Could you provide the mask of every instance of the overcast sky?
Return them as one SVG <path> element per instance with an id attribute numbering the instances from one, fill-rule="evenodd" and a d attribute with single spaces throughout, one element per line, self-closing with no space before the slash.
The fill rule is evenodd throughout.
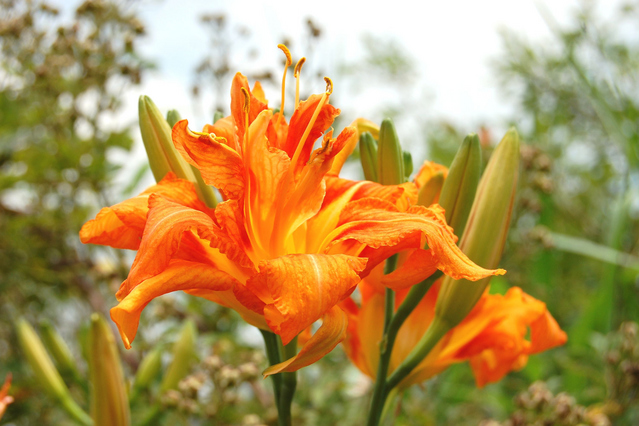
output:
<path id="1" fill-rule="evenodd" d="M 418 72 L 414 90 L 427 95 L 429 119 L 444 118 L 472 131 L 481 124 L 502 125 L 505 118 L 512 114 L 512 104 L 502 96 L 490 67 L 491 62 L 501 51 L 500 29 L 507 28 L 530 40 L 552 43 L 552 37 L 538 10 L 539 5 L 546 7 L 557 21 L 567 23 L 573 10 L 580 4 L 577 0 L 490 0 L 416 1 L 402 0 L 362 2 L 327 0 L 321 2 L 277 1 L 147 0 L 139 5 L 140 16 L 146 25 L 148 33 L 141 45 L 142 52 L 156 63 L 157 70 L 148 75 L 142 87 L 133 88 L 126 96 L 125 116 L 135 118 L 137 114 L 137 98 L 142 94 L 150 96 L 163 112 L 174 107 L 197 129 L 210 120 L 208 112 L 212 106 L 212 96 L 206 97 L 200 105 L 205 108 L 195 109 L 191 97 L 194 69 L 207 52 L 207 35 L 198 18 L 204 13 L 225 13 L 233 26 L 246 26 L 251 32 L 250 42 L 258 48 L 260 61 L 269 66 L 276 66 L 283 56 L 276 46 L 284 38 L 292 39 L 291 48 L 294 58 L 309 54 L 302 50 L 306 18 L 311 17 L 322 30 L 322 41 L 311 60 L 322 62 L 323 68 L 330 70 L 345 62 L 351 62 L 360 56 L 362 35 L 371 34 L 394 39 L 414 58 Z M 362 116 L 372 107 L 367 92 L 375 100 L 377 87 L 357 88 L 362 100 L 355 113 Z M 325 86 L 321 79 L 307 77 L 302 84 L 313 85 L 313 91 L 321 92 Z M 601 5 L 602 13 L 608 13 L 619 0 L 610 0 Z M 266 93 L 272 105 L 279 106 L 279 93 Z M 335 79 L 335 89 L 339 92 L 342 81 Z M 240 63 L 238 71 L 248 71 Z M 355 115 L 344 119 L 350 123 Z"/>

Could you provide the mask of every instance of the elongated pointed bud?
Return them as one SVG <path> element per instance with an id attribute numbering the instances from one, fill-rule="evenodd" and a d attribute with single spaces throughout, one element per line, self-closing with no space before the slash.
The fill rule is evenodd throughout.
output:
<path id="1" fill-rule="evenodd" d="M 374 182 L 378 182 L 377 169 L 377 156 L 378 154 L 377 143 L 369 132 L 365 132 L 360 135 L 359 143 L 361 164 L 364 172 L 365 179 Z"/>
<path id="2" fill-rule="evenodd" d="M 162 359 L 162 348 L 158 346 L 150 351 L 142 360 L 138 368 L 133 385 L 133 394 L 137 394 L 150 386 L 153 381 L 158 375 L 162 366 L 161 357 Z"/>
<path id="3" fill-rule="evenodd" d="M 181 120 L 181 116 L 178 111 L 173 109 L 174 110 L 169 110 L 167 113 L 166 120 L 170 128 L 171 127 L 172 128 L 177 122 Z"/>
<path id="4" fill-rule="evenodd" d="M 403 154 L 404 170 L 404 174 L 405 180 L 409 180 L 408 179 L 413 172 L 414 170 L 412 155 L 409 151 L 404 151 Z"/>
<path id="5" fill-rule="evenodd" d="M 424 206 L 429 206 L 437 202 L 439 198 L 445 180 L 443 172 L 439 171 L 434 174 L 423 186 L 419 188 L 418 196 L 418 200 L 417 204 Z"/>
<path id="6" fill-rule="evenodd" d="M 158 183 L 168 172 L 172 171 L 179 177 L 183 179 L 187 178 L 183 165 L 180 162 L 171 140 L 171 129 L 159 110 L 150 98 L 146 96 L 140 96 L 138 105 L 139 119 L 139 123 L 141 134 L 153 174 Z"/>
<path id="7" fill-rule="evenodd" d="M 158 183 L 170 170 L 179 178 L 193 182 L 196 186 L 198 196 L 207 206 L 212 208 L 216 206 L 217 200 L 211 187 L 205 184 L 198 170 L 186 162 L 176 150 L 172 141 L 171 130 L 168 120 L 178 122 L 180 117 L 176 110 L 170 110 L 165 119 L 151 99 L 147 96 L 141 96 L 139 100 L 139 126 L 151 169 Z"/>
<path id="8" fill-rule="evenodd" d="M 16 325 L 16 330 L 20 345 L 35 375 L 43 389 L 51 396 L 57 399 L 64 409 L 76 420 L 82 424 L 87 425 L 91 425 L 92 421 L 88 414 L 74 401 L 68 389 L 45 349 L 43 343 L 29 323 L 25 319 L 19 318 Z"/>
<path id="9" fill-rule="evenodd" d="M 404 160 L 401 147 L 395 128 L 391 119 L 384 119 L 380 127 L 378 147 L 378 174 L 379 182 L 383 185 L 396 185 L 404 183 Z"/>
<path id="10" fill-rule="evenodd" d="M 42 340 L 62 374 L 65 375 L 70 376 L 77 380 L 79 379 L 80 375 L 76 367 L 76 362 L 69 348 L 62 338 L 49 321 L 42 321 L 40 325 Z"/>
<path id="11" fill-rule="evenodd" d="M 215 111 L 213 119 L 213 122 L 214 124 L 221 119 L 224 118 L 224 114 L 222 112 L 218 110 L 219 111 Z"/>
<path id="12" fill-rule="evenodd" d="M 176 389 L 179 382 L 182 379 L 188 374 L 196 358 L 195 347 L 197 332 L 195 324 L 192 320 L 187 320 L 184 325 L 181 331 L 178 339 L 173 346 L 173 353 L 174 357 L 162 381 L 161 388 L 162 392 L 172 389 Z"/>
<path id="13" fill-rule="evenodd" d="M 473 261 L 484 268 L 493 269 L 497 267 L 501 258 L 509 227 L 517 184 L 519 165 L 519 136 L 513 127 L 507 133 L 495 150 L 481 179 L 464 234 L 459 245 L 462 250 Z M 439 320 L 451 327 L 461 322 L 472 309 L 489 284 L 489 278 L 474 282 L 463 280 L 456 281 L 446 276 L 442 285 L 435 309 L 435 321 Z"/>
<path id="14" fill-rule="evenodd" d="M 120 357 L 117 349 L 115 337 L 104 318 L 100 314 L 94 313 L 91 317 L 91 327 L 89 337 L 89 362 L 91 389 L 91 415 L 96 426 L 130 426 L 130 411 L 129 404 Z"/>
<path id="15" fill-rule="evenodd" d="M 445 210 L 445 216 L 448 224 L 453 228 L 456 235 L 461 238 L 464 232 L 469 214 L 474 200 L 481 174 L 481 148 L 478 136 L 473 133 L 466 136 L 457 152 L 449 169 L 448 175 L 445 181 L 440 194 L 439 203 Z"/>

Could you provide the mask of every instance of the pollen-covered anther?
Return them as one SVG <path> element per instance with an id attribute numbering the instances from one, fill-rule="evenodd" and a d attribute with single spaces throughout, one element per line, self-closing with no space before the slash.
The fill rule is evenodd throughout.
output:
<path id="1" fill-rule="evenodd" d="M 327 95 L 331 95 L 333 91 L 333 84 L 332 80 L 328 77 L 324 77 L 324 79 L 327 85 L 326 89 L 326 93 Z"/>

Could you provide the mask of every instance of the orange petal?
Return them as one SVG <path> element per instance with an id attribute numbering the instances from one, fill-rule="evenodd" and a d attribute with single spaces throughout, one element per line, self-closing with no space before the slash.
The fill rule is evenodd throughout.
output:
<path id="1" fill-rule="evenodd" d="M 302 225 L 317 214 L 322 204 L 325 193 L 324 177 L 330 169 L 334 156 L 343 148 L 345 141 L 352 130 L 343 132 L 336 140 L 331 140 L 331 132 L 328 132 L 322 146 L 313 153 L 308 163 L 304 165 L 298 178 L 291 191 L 283 185 L 279 188 L 287 192 L 280 192 L 277 214 L 277 218 L 274 225 L 273 232 L 281 240 L 285 239 Z M 284 241 L 274 241 L 275 253 L 279 250 L 284 250 Z M 287 178 L 291 178 L 290 174 Z"/>
<path id="2" fill-rule="evenodd" d="M 332 350 L 336 345 L 344 339 L 348 322 L 347 316 L 338 306 L 334 306 L 322 316 L 323 324 L 303 347 L 297 355 L 281 363 L 272 366 L 264 371 L 264 377 L 282 372 L 292 372 L 309 365 L 317 361 Z"/>
<path id="3" fill-rule="evenodd" d="M 524 367 L 529 355 L 566 343 L 566 335 L 547 311 L 545 304 L 524 293 L 521 289 L 515 287 L 508 290 L 505 296 L 497 295 L 485 295 L 468 317 L 454 330 L 450 341 L 457 347 L 462 340 L 467 342 L 455 352 L 454 358 L 470 360 L 478 387 L 500 380 L 507 373 Z M 530 330 L 530 341 L 525 338 Z"/>
<path id="4" fill-rule="evenodd" d="M 139 250 L 134 261 L 127 279 L 122 285 L 116 296 L 121 299 L 140 283 L 164 271 L 185 241 L 183 237 L 193 232 L 203 239 L 209 241 L 211 246 L 217 249 L 207 252 L 205 257 L 209 263 L 227 271 L 236 276 L 243 276 L 245 271 L 241 270 L 241 264 L 250 264 L 250 260 L 246 259 L 246 254 L 221 230 L 214 223 L 211 217 L 204 213 L 172 202 L 152 193 L 149 199 L 149 209 L 147 223 Z M 194 251 L 201 251 L 201 246 Z"/>
<path id="5" fill-rule="evenodd" d="M 115 307 L 110 310 L 111 317 L 117 325 L 125 346 L 128 350 L 136 335 L 141 312 L 152 299 L 173 291 L 184 290 L 205 289 L 211 291 L 221 291 L 230 290 L 238 282 L 226 273 L 212 266 L 204 264 L 180 260 L 174 260 L 163 272 L 141 282 Z"/>
<path id="6" fill-rule="evenodd" d="M 436 174 L 442 172 L 445 179 L 448 173 L 448 169 L 447 167 L 431 161 L 425 161 L 421 168 L 415 176 L 414 181 L 418 188 L 420 188 L 432 178 Z"/>
<path id="7" fill-rule="evenodd" d="M 359 274 L 364 268 L 367 260 L 351 256 L 315 254 L 293 254 L 262 262 L 259 267 L 260 272 L 247 281 L 247 288 L 265 302 L 264 315 L 271 329 L 282 338 L 283 344 L 288 344 L 297 334 L 320 318 L 329 310 L 350 294 L 360 280 Z"/>
<path id="8" fill-rule="evenodd" d="M 404 263 L 399 266 L 396 270 L 389 274 L 383 276 L 380 281 L 383 286 L 394 290 L 398 290 L 410 287 L 424 280 L 434 273 L 437 269 L 437 260 L 430 250 L 419 249 L 415 249 L 408 257 Z"/>
<path id="9" fill-rule="evenodd" d="M 293 114 L 290 121 L 286 143 L 284 149 L 290 158 L 292 158 L 311 119 L 323 95 L 312 95 L 305 101 L 301 102 Z M 304 165 L 309 158 L 315 142 L 331 125 L 340 112 L 340 110 L 325 102 L 305 141 L 299 159 L 298 164 Z"/>
<path id="10" fill-rule="evenodd" d="M 378 198 L 396 205 L 400 211 L 406 211 L 410 205 L 416 204 L 418 194 L 418 190 L 415 184 L 409 182 L 399 185 L 382 185 L 376 182 L 364 181 L 353 181 L 330 176 L 326 178 L 327 186 L 327 191 L 324 204 L 330 203 L 334 197 L 338 197 L 348 189 L 356 184 L 359 186 L 358 191 L 350 197 L 352 202 L 363 198 Z"/>
<path id="11" fill-rule="evenodd" d="M 106 245 L 116 248 L 138 250 L 147 218 L 149 195 L 155 193 L 180 204 L 200 210 L 208 210 L 198 198 L 194 185 L 190 182 L 177 178 L 173 173 L 169 173 L 157 184 L 150 187 L 139 195 L 115 205 L 101 209 L 96 218 L 85 223 L 80 232 L 80 238 L 83 243 Z"/>
<path id="12" fill-rule="evenodd" d="M 199 169 L 205 182 L 218 188 L 226 198 L 239 199 L 242 195 L 245 187 L 244 176 L 244 165 L 240 156 L 237 152 L 225 144 L 208 135 L 198 135 L 188 130 L 188 120 L 181 120 L 173 126 L 172 136 L 175 147 L 188 163 Z"/>
<path id="13" fill-rule="evenodd" d="M 237 137 L 239 142 L 243 141 L 244 135 L 246 130 L 245 115 L 244 111 L 245 99 L 242 89 L 243 87 L 249 94 L 250 99 L 249 120 L 249 125 L 263 110 L 267 109 L 267 105 L 251 93 L 247 78 L 238 72 L 233 79 L 231 91 L 231 113 L 237 127 Z"/>
<path id="14" fill-rule="evenodd" d="M 341 225 L 326 238 L 324 245 L 328 251 L 335 245 L 351 239 L 368 246 L 366 255 L 376 259 L 369 259 L 368 270 L 393 252 L 388 248 L 399 250 L 410 248 L 422 248 L 425 242 L 437 262 L 437 268 L 454 279 L 466 279 L 474 281 L 492 275 L 500 275 L 505 273 L 503 269 L 489 270 L 480 267 L 470 260 L 456 245 L 456 237 L 446 223 L 443 210 L 437 205 L 429 207 L 413 206 L 406 212 L 399 212 L 394 205 L 379 199 L 368 198 L 349 203 L 344 210 L 340 219 Z M 385 251 L 384 257 L 374 256 L 374 250 L 380 248 Z"/>
<path id="15" fill-rule="evenodd" d="M 359 133 L 355 126 L 351 125 L 349 128 L 353 130 L 350 132 L 347 139 L 344 144 L 344 148 L 336 155 L 331 168 L 328 174 L 338 176 L 344 164 L 348 158 L 354 150 L 358 143 L 359 139 Z"/>
<path id="16" fill-rule="evenodd" d="M 219 120 L 213 125 L 207 124 L 204 126 L 202 132 L 205 133 L 211 133 L 218 137 L 220 141 L 234 150 L 236 150 L 237 144 L 237 139 L 235 123 L 232 117 L 228 116 L 223 118 Z"/>

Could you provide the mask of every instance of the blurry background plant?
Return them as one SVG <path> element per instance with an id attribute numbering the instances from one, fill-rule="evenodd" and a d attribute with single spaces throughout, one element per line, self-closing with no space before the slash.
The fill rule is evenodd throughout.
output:
<path id="1" fill-rule="evenodd" d="M 508 272 L 507 279 L 492 279 L 492 292 L 504 292 L 511 284 L 544 301 L 570 337 L 567 346 L 530 359 L 527 368 L 481 390 L 476 390 L 469 367 L 457 364 L 423 386 L 405 391 L 394 417 L 397 425 L 449 424 L 475 425 L 482 419 L 514 423 L 515 419 L 543 420 L 523 402 L 542 392 L 548 413 L 562 406 L 604 414 L 616 425 L 637 424 L 636 325 L 620 323 L 639 320 L 637 227 L 639 159 L 638 95 L 639 49 L 635 42 L 638 3 L 634 0 L 606 19 L 595 13 L 597 2 L 584 2 L 569 24 L 559 25 L 546 13 L 554 43 L 531 44 L 512 32 L 504 33 L 504 52 L 495 60 L 495 73 L 504 85 L 505 95 L 519 106 L 508 123 L 491 123 L 480 129 L 463 129 L 455 122 L 423 121 L 424 98 L 414 85 L 414 60 L 397 41 L 370 35 L 362 45 L 363 63 L 343 63 L 334 102 L 347 122 L 361 115 L 378 122 L 387 114 L 410 136 L 404 139 L 417 160 L 427 151 L 429 159 L 448 165 L 467 131 L 478 131 L 487 160 L 494 144 L 491 127 L 516 125 L 523 140 L 519 196 L 502 265 Z M 16 399 L 2 419 L 14 425 L 63 424 L 71 420 L 52 399 L 46 399 L 25 363 L 13 330 L 16 317 L 23 316 L 34 325 L 48 318 L 53 323 L 39 330 L 46 347 L 53 356 L 46 328 L 60 331 L 77 363 L 75 372 L 56 364 L 76 401 L 88 408 L 84 346 L 91 311 L 104 313 L 115 303 L 112 294 L 125 276 L 130 261 L 124 253 L 80 245 L 76 233 L 91 212 L 125 198 L 112 185 L 118 170 L 111 154 L 129 151 L 136 131 L 134 116 L 115 123 L 125 89 L 142 81 L 150 64 L 140 57 L 138 44 L 145 31 L 134 3 L 87 0 L 65 21 L 47 2 L 0 0 L 1 69 L 0 74 L 0 317 L 0 378 L 13 371 L 11 393 Z M 213 417 L 220 424 L 274 424 L 270 383 L 254 379 L 253 365 L 261 372 L 267 363 L 255 355 L 256 344 L 231 311 L 176 294 L 157 300 L 141 319 L 147 332 L 138 338 L 136 348 L 121 354 L 126 378 L 133 383 L 131 414 L 134 423 L 152 419 L 158 409 L 166 425 Z M 340 349 L 301 372 L 293 412 L 299 425 L 356 424 L 366 415 L 371 386 L 349 363 Z M 231 17 L 211 13 L 203 19 L 202 43 L 211 42 L 211 49 L 193 75 L 200 96 L 212 89 L 215 109 L 225 111 L 231 75 L 247 62 L 258 63 L 249 33 Z M 133 377 L 144 354 L 155 354 L 154 365 L 169 366 L 171 342 L 176 340 L 185 319 L 192 318 L 199 335 L 195 352 L 200 356 L 175 388 L 163 390 L 159 374 L 145 388 Z M 381 85 L 397 93 L 398 104 L 348 105 L 350 93 L 372 91 L 375 99 Z M 293 51 L 311 55 L 324 42 L 321 22 L 307 21 L 307 39 L 288 44 Z M 330 73 L 320 59 L 309 61 L 301 76 Z M 269 82 L 269 68 L 253 64 L 253 76 Z M 124 190 L 132 192 L 145 169 Z M 242 368 L 253 371 L 243 379 L 236 378 Z"/>

